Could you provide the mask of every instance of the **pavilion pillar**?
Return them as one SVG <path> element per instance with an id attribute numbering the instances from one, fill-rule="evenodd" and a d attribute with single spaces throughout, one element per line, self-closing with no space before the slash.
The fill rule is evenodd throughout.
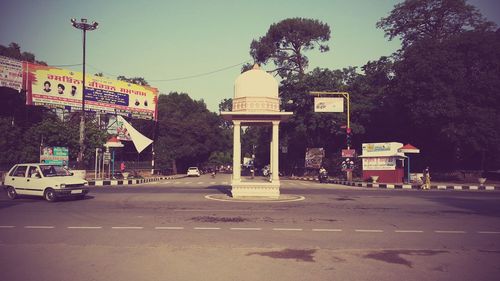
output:
<path id="1" fill-rule="evenodd" d="M 240 182 L 241 180 L 241 140 L 240 142 L 241 134 L 241 121 L 237 120 L 233 120 L 234 127 L 233 138 L 233 182 Z"/>
<path id="2" fill-rule="evenodd" d="M 275 182 L 279 182 L 279 125 L 280 121 L 272 121 L 272 147 L 271 153 L 272 153 L 271 157 L 272 161 L 272 181 Z"/>

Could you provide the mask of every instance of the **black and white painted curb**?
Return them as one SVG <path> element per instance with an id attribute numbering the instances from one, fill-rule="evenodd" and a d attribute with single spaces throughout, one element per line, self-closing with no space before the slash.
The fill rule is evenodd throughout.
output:
<path id="1" fill-rule="evenodd" d="M 378 183 L 356 182 L 352 182 L 339 180 L 329 179 L 328 183 L 339 184 L 348 186 L 352 186 L 370 188 L 395 189 L 413 189 L 417 190 L 422 189 L 421 185 L 409 184 L 392 184 Z M 430 188 L 432 190 L 475 190 L 496 191 L 500 191 L 500 186 L 490 185 L 431 185 Z M 309 181 L 318 181 L 318 178 L 306 177 L 293 177 L 292 179 L 304 180 Z"/>
<path id="2" fill-rule="evenodd" d="M 148 178 L 132 179 L 100 180 L 89 180 L 88 182 L 89 186 L 107 186 L 126 185 L 133 185 L 159 181 L 164 180 L 173 179 L 177 177 L 170 176 L 168 177 L 152 177 Z"/>

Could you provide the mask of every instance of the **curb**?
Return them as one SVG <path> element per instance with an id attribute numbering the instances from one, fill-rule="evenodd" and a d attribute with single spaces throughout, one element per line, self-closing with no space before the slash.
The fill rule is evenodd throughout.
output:
<path id="1" fill-rule="evenodd" d="M 169 177 L 159 177 L 143 178 L 139 179 L 115 180 L 89 180 L 88 182 L 88 186 L 107 186 L 126 185 L 132 185 L 146 183 L 159 181 L 162 180 L 173 179 L 176 177 L 171 176 Z"/>
<path id="2" fill-rule="evenodd" d="M 395 189 L 409 189 L 420 190 L 422 185 L 402 184 L 393 184 L 375 183 L 357 182 L 353 182 L 337 180 L 333 180 L 329 179 L 328 183 L 339 184 L 348 186 L 352 186 L 370 188 Z M 475 190 L 496 191 L 500 191 L 500 186 L 488 185 L 431 185 L 429 190 Z M 293 177 L 292 179 L 302 180 L 309 181 L 318 181 L 318 179 L 309 177 Z"/>

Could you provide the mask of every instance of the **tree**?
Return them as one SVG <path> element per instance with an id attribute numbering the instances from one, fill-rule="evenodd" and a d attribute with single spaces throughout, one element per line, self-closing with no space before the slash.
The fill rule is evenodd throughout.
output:
<path id="1" fill-rule="evenodd" d="M 265 64 L 271 61 L 275 64 L 277 73 L 282 77 L 286 77 L 293 73 L 297 73 L 303 75 L 308 65 L 308 58 L 302 53 L 319 47 L 320 52 L 325 52 L 329 50 L 329 46 L 325 44 L 330 38 L 330 26 L 317 20 L 300 18 L 291 18 L 271 25 L 266 35 L 257 40 L 253 40 L 250 46 L 250 53 L 256 63 L 260 63 Z"/>
<path id="2" fill-rule="evenodd" d="M 400 128 L 417 143 L 428 156 L 427 161 L 440 168 L 482 168 L 481 162 L 496 168 L 500 163 L 500 150 L 498 146 L 500 135 L 498 129 L 500 125 L 500 72 L 500 32 L 486 32 L 470 31 L 457 34 L 442 41 L 428 39 L 417 42 L 405 50 L 402 60 L 395 64 L 395 76 L 392 87 L 392 106 L 387 109 L 397 112 L 400 120 L 413 125 Z M 485 159 L 480 159 L 484 155 Z"/>
<path id="3" fill-rule="evenodd" d="M 230 150 L 230 142 L 229 135 L 220 127 L 221 119 L 214 113 L 209 111 L 203 101 L 194 101 L 187 94 L 183 93 L 172 92 L 168 95 L 160 95 L 158 105 L 159 116 L 158 117 L 158 129 L 155 148 L 159 166 L 163 168 L 171 168 L 176 174 L 178 169 L 183 170 L 190 166 L 200 166 L 208 160 L 213 151 L 226 152 Z"/>
<path id="4" fill-rule="evenodd" d="M 47 63 L 43 61 L 37 61 L 34 54 L 27 52 L 21 52 L 21 47 L 16 43 L 12 42 L 7 46 L 0 45 L 0 55 L 15 59 L 22 61 L 32 62 L 35 63 L 43 65 L 47 65 Z"/>
<path id="5" fill-rule="evenodd" d="M 391 12 L 389 16 L 383 18 L 376 24 L 377 28 L 381 28 L 385 31 L 385 35 L 391 40 L 396 37 L 401 37 L 403 47 L 407 47 L 415 42 L 426 38 L 434 40 L 441 41 L 459 32 L 470 30 L 486 31 L 494 28 L 495 24 L 486 20 L 474 6 L 467 4 L 465 0 L 407 0 L 402 3 L 397 4 Z"/>
<path id="6" fill-rule="evenodd" d="M 117 77 L 117 80 L 124 81 L 130 83 L 136 84 L 142 86 L 149 86 L 149 83 L 142 77 L 136 77 L 128 78 L 122 75 L 121 75 Z M 95 75 L 98 76 L 100 75 Z"/>

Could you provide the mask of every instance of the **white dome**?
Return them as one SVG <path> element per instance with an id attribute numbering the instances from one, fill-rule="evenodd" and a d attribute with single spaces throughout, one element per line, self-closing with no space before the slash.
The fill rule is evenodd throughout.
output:
<path id="1" fill-rule="evenodd" d="M 238 76 L 235 81 L 234 88 L 234 98 L 253 97 L 265 97 L 278 98 L 278 83 L 274 77 L 258 67 L 258 65 L 254 65 L 254 68 L 245 72 Z"/>

